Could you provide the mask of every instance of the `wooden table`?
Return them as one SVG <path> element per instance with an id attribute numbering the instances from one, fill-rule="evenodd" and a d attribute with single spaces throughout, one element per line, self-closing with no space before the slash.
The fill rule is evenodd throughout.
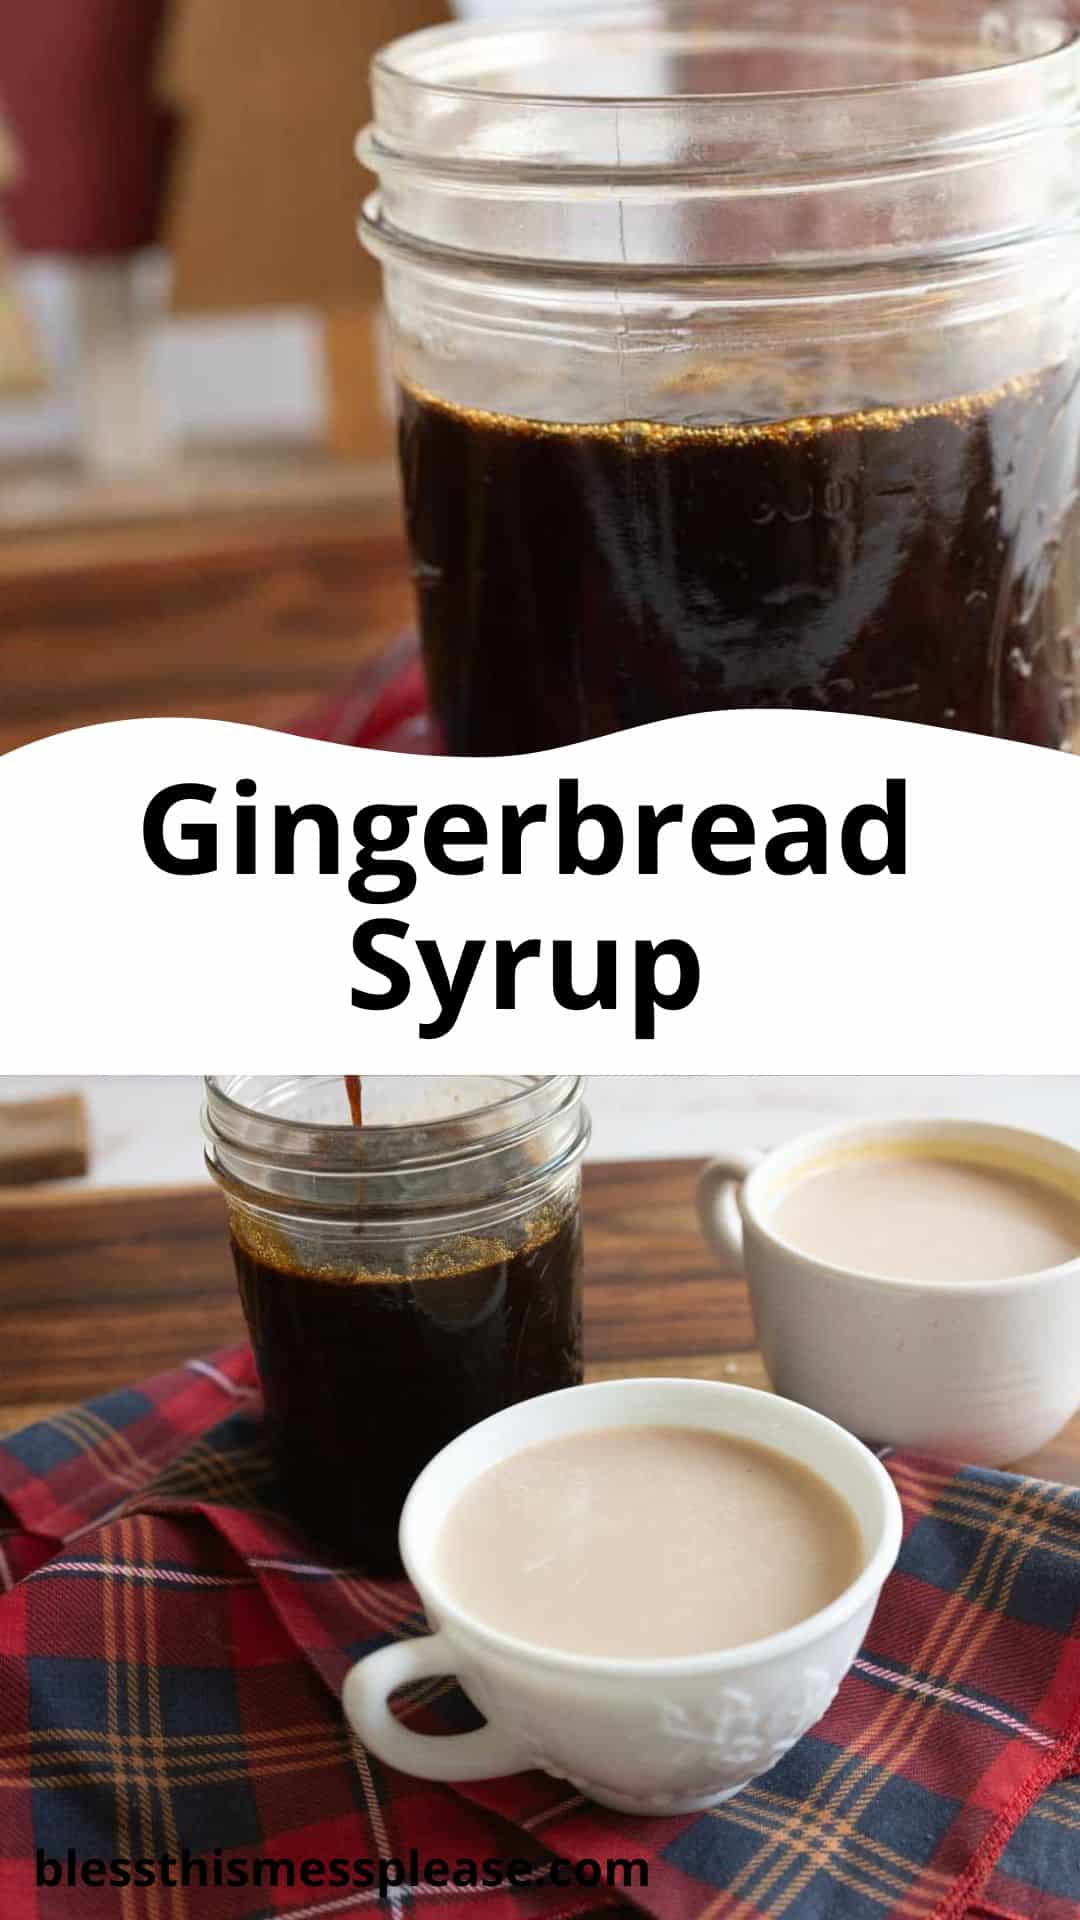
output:
<path id="1" fill-rule="evenodd" d="M 58 1408 L 244 1338 L 225 1235 L 223 1205 L 216 1191 L 204 1189 L 89 1195 L 41 1190 L 0 1202 L 0 1429 L 7 1432 Z M 586 1336 L 591 1378 L 631 1374 L 689 1375 L 766 1386 L 742 1277 L 719 1273 L 698 1232 L 693 1204 L 698 1162 L 673 1161 L 588 1166 L 585 1177 L 587 1252 Z M 1080 1486 L 1080 1418 L 1025 1468 Z"/>
<path id="2" fill-rule="evenodd" d="M 411 587 L 397 510 L 392 504 L 363 511 L 355 508 L 180 520 L 146 526 L 43 534 L 0 543 L 0 752 L 68 728 L 137 716 L 214 718 L 285 728 L 377 654 L 412 615 Z"/>

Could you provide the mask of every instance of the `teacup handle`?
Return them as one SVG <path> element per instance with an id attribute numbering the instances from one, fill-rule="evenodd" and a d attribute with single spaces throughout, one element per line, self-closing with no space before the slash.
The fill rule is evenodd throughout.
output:
<path id="1" fill-rule="evenodd" d="M 700 1224 L 705 1238 L 722 1259 L 739 1269 L 743 1261 L 743 1232 L 737 1197 L 740 1185 L 763 1157 L 762 1152 L 751 1150 L 731 1154 L 713 1161 L 704 1169 L 699 1182 L 697 1198 Z"/>
<path id="2" fill-rule="evenodd" d="M 398 1689 L 417 1679 L 453 1673 L 455 1657 L 444 1635 L 439 1633 L 386 1646 L 360 1660 L 346 1676 L 342 1698 L 345 1715 L 360 1739 L 383 1761 L 418 1778 L 449 1783 L 496 1777 L 520 1771 L 529 1764 L 519 1743 L 490 1724 L 470 1733 L 443 1736 L 421 1735 L 405 1727 L 389 1710 L 388 1699 Z"/>

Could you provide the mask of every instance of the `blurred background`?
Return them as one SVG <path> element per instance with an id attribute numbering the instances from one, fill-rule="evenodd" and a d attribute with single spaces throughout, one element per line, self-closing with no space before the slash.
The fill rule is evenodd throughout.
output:
<path id="1" fill-rule="evenodd" d="M 0 444 L 5 524 L 80 506 L 77 483 L 91 468 L 111 473 L 143 469 L 143 508 L 158 503 L 150 481 L 181 455 L 327 452 L 376 461 L 388 452 L 388 415 L 380 386 L 377 270 L 354 237 L 364 178 L 352 158 L 352 139 L 368 115 L 367 66 L 377 46 L 396 35 L 449 17 L 445 0 L 228 0 L 35 0 L 34 6 L 5 8 L 0 23 L 0 190 L 5 222 L 0 330 Z"/>
<path id="2" fill-rule="evenodd" d="M 751 1076 L 703 1074 L 692 1076 L 592 1076 L 585 1095 L 594 1126 L 588 1156 L 591 1161 L 655 1161 L 707 1157 L 750 1147 L 768 1149 L 808 1130 L 856 1119 L 888 1116 L 976 1118 L 1041 1131 L 1080 1146 L 1080 1076 Z M 0 1076 L 0 1191 L 35 1188 L 42 1201 L 64 1190 L 151 1188 L 207 1184 L 200 1119 L 202 1084 L 196 1077 L 118 1076 L 67 1078 Z"/>
<path id="3" fill-rule="evenodd" d="M 0 752 L 66 726 L 142 714 L 189 713 L 334 732 L 321 704 L 370 658 L 378 659 L 409 606 L 397 521 L 392 412 L 383 352 L 378 270 L 355 236 L 366 181 L 353 156 L 353 138 L 369 116 L 368 65 L 378 45 L 451 16 L 447 0 L 39 0 L 0 8 Z"/>

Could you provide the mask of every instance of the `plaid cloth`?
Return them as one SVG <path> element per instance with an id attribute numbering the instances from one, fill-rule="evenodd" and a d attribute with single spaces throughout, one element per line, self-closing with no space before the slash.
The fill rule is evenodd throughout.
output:
<path id="1" fill-rule="evenodd" d="M 368 662 L 347 682 L 298 717 L 291 730 L 304 737 L 395 752 L 429 755 L 441 752 L 439 734 L 429 710 L 426 685 L 417 634 L 407 631 L 390 644 L 373 662 Z"/>
<path id="2" fill-rule="evenodd" d="M 408 1855 L 529 1860 L 536 1870 L 529 1888 L 393 1893 L 393 1909 L 426 1904 L 434 1920 L 462 1920 L 480 1904 L 489 1920 L 547 1920 L 618 1906 L 673 1920 L 1080 1920 L 1080 1493 L 1034 1481 L 895 1455 L 888 1462 L 905 1505 L 905 1544 L 866 1645 L 827 1716 L 768 1776 L 710 1813 L 648 1822 L 607 1813 L 540 1773 L 454 1789 L 419 1782 L 380 1764 L 349 1738 L 336 1699 L 347 1665 L 365 1651 L 424 1628 L 412 1590 L 320 1564 L 279 1513 L 249 1354 L 236 1352 L 180 1369 L 44 1421 L 0 1448 L 0 1920 L 271 1920 L 324 1920 L 378 1904 L 377 1891 L 36 1888 L 36 1849 L 59 1861 L 179 1853 L 289 1859 Z M 552 1859 L 647 1858 L 649 1886 L 619 1894 L 552 1886 L 545 1873 Z M 447 1681 L 419 1687 L 407 1715 L 430 1730 L 474 1724 L 466 1701 Z"/>

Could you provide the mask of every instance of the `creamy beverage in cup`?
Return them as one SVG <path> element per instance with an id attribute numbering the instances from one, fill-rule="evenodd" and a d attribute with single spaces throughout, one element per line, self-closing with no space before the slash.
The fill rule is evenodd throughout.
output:
<path id="1" fill-rule="evenodd" d="M 779 1200 L 772 1221 L 780 1236 L 811 1257 L 848 1267 L 863 1267 L 874 1275 L 927 1282 L 1000 1279 L 1055 1267 L 1080 1256 L 1080 1195 L 1007 1167 L 953 1157 L 945 1152 L 899 1152 L 887 1147 L 849 1155 L 796 1182 Z"/>
<path id="2" fill-rule="evenodd" d="M 379 1758 L 421 1778 L 463 1782 L 540 1767 L 604 1805 L 629 1813 L 670 1814 L 714 1805 L 770 1769 L 825 1712 L 863 1639 L 901 1543 L 902 1518 L 895 1486 L 874 1454 L 833 1423 L 778 1397 L 714 1381 L 654 1380 L 611 1381 L 544 1396 L 497 1414 L 456 1439 L 424 1470 L 409 1496 L 401 1524 L 401 1555 L 434 1631 L 426 1637 L 385 1646 L 353 1667 L 342 1700 L 352 1728 Z M 488 1723 L 476 1732 L 439 1738 L 416 1733 L 389 1712 L 390 1695 L 423 1676 L 454 1674 Z"/>
<path id="3" fill-rule="evenodd" d="M 493 1467 L 466 1489 L 447 1517 L 438 1544 L 438 1568 L 456 1602 L 508 1633 L 568 1651 L 638 1657 L 704 1653 L 751 1642 L 796 1625 L 835 1601 L 860 1570 L 863 1542 L 852 1510 L 819 1474 L 775 1450 L 701 1428 L 617 1427 L 542 1442 Z"/>
<path id="4" fill-rule="evenodd" d="M 864 1439 L 906 1446 L 976 1463 L 1016 1464 L 1051 1440 L 1080 1407 L 1080 1152 L 1062 1143 L 1001 1125 L 932 1120 L 854 1124 L 807 1136 L 766 1155 L 735 1153 L 706 1169 L 700 1191 L 701 1225 L 727 1268 L 741 1265 L 746 1272 L 762 1356 L 776 1390 L 837 1420 Z"/>

